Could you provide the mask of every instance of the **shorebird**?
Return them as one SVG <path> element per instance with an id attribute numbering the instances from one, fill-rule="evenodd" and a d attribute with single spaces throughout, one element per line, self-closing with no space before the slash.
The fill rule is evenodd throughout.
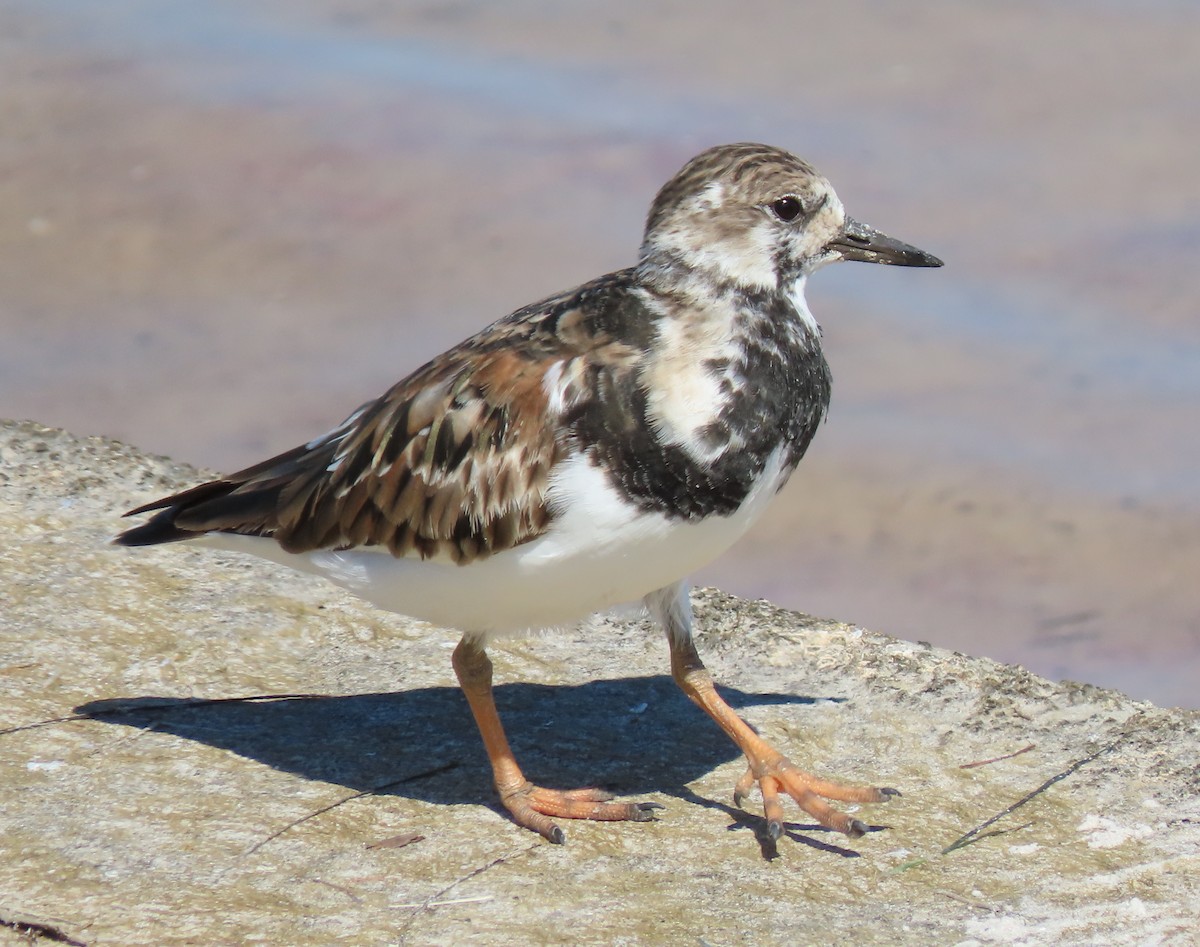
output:
<path id="1" fill-rule="evenodd" d="M 650 821 L 657 804 L 621 801 L 597 788 L 560 790 L 527 781 L 513 756 L 494 703 L 487 643 L 495 635 L 561 626 L 617 604 L 640 600 L 667 633 L 673 678 L 743 751 L 748 767 L 734 789 L 737 805 L 758 785 L 770 837 L 782 835 L 785 794 L 823 826 L 858 838 L 867 826 L 824 800 L 874 804 L 898 795 L 895 790 L 845 785 L 807 774 L 755 733 L 720 697 L 694 646 L 687 577 L 742 537 L 790 476 L 826 415 L 831 376 L 804 292 L 808 276 L 821 267 L 841 260 L 924 267 L 941 266 L 939 259 L 850 218 L 828 181 L 807 163 L 780 148 L 744 143 L 714 147 L 691 159 L 659 192 L 652 202 L 637 263 L 513 312 L 424 365 L 323 435 L 244 470 L 137 507 L 126 515 L 155 514 L 114 540 L 127 547 L 186 540 L 253 554 L 325 577 L 379 607 L 462 632 L 451 662 L 482 736 L 501 800 L 516 822 L 559 844 L 565 836 L 555 819 Z"/>

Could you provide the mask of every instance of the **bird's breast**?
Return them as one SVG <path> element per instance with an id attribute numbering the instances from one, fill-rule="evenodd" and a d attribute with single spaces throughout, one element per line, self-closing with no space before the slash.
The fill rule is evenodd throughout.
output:
<path id="1" fill-rule="evenodd" d="M 636 368 L 613 377 L 570 417 L 573 439 L 591 461 L 608 472 L 615 487 L 635 508 L 683 520 L 733 515 L 759 483 L 770 457 L 778 451 L 786 478 L 807 447 L 829 403 L 829 376 L 816 333 L 803 324 L 786 298 L 754 299 L 736 296 L 719 304 L 689 307 L 684 300 L 648 300 L 644 312 L 655 321 L 655 335 Z"/>

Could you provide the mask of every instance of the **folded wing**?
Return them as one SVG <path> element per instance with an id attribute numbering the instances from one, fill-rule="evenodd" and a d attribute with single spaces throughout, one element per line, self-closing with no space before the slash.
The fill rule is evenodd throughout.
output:
<path id="1" fill-rule="evenodd" d="M 546 501 L 550 472 L 566 446 L 556 442 L 545 378 L 563 374 L 563 359 L 547 353 L 472 349 L 452 351 L 393 387 L 382 397 L 361 407 L 335 429 L 315 440 L 239 472 L 138 507 L 126 515 L 158 511 L 150 520 L 119 535 L 115 541 L 124 545 L 144 545 L 188 539 L 216 531 L 271 537 L 289 552 L 379 545 L 397 556 L 446 557 L 461 564 L 527 542 L 544 531 L 551 517 Z"/>

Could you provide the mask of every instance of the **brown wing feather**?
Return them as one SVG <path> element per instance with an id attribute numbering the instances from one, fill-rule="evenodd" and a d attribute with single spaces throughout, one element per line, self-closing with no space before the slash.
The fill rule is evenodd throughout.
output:
<path id="1" fill-rule="evenodd" d="M 140 507 L 130 514 L 161 510 L 152 520 L 121 535 L 117 541 L 129 545 L 185 539 L 205 532 L 224 531 L 273 537 L 289 552 L 383 544 L 395 555 L 445 556 L 462 563 L 526 542 L 543 532 L 550 518 L 545 498 L 550 472 L 563 447 L 556 440 L 543 383 L 547 371 L 561 358 L 545 353 L 499 348 L 448 353 L 363 407 L 323 437 L 247 469 Z"/>
<path id="2" fill-rule="evenodd" d="M 328 434 L 249 468 L 137 508 L 126 515 L 158 511 L 150 520 L 119 535 L 115 541 L 126 546 L 185 540 L 213 530 L 272 537 L 290 552 L 383 545 L 396 555 L 443 556 L 466 563 L 531 540 L 543 532 L 552 517 L 546 498 L 551 470 L 565 452 L 576 448 L 562 429 L 562 413 L 603 392 L 617 374 L 628 377 L 638 362 L 638 348 L 621 340 L 608 323 L 622 318 L 625 332 L 644 324 L 643 314 L 629 294 L 629 271 L 619 271 L 511 314 L 418 370 L 377 400 L 364 405 Z"/>

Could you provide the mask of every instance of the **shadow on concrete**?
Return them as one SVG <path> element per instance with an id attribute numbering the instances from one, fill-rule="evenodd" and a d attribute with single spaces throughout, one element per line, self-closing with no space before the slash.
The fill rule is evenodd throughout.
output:
<path id="1" fill-rule="evenodd" d="M 357 791 L 380 791 L 437 803 L 492 803 L 491 772 L 465 700 L 457 688 L 441 686 L 397 692 L 339 696 L 314 695 L 197 700 L 144 696 L 93 701 L 75 708 L 78 714 L 111 723 L 167 733 L 220 748 L 304 778 L 340 784 Z M 699 709 L 690 704 L 667 675 L 593 681 L 578 685 L 504 684 L 496 687 L 496 699 L 514 750 L 527 776 L 543 785 L 569 787 L 595 784 L 624 795 L 659 791 L 694 801 L 698 799 L 685 785 L 738 755 L 735 747 Z M 735 708 L 769 704 L 807 705 L 821 698 L 785 694 L 751 693 L 722 687 L 726 700 Z"/>

